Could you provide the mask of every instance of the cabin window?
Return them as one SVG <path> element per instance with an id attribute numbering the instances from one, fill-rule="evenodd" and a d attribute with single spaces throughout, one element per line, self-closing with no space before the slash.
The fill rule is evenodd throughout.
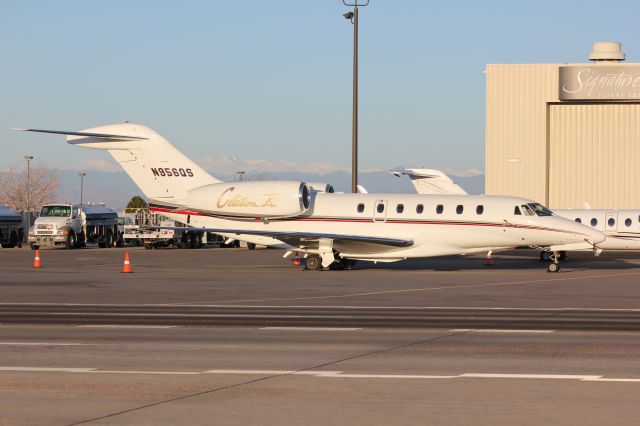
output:
<path id="1" fill-rule="evenodd" d="M 418 204 L 416 208 L 416 213 L 418 214 L 422 214 L 424 210 L 424 206 L 422 204 Z"/>
<path id="2" fill-rule="evenodd" d="M 632 220 L 629 218 L 628 217 L 625 221 L 625 225 L 626 227 L 630 227 L 632 223 Z"/>
<path id="3" fill-rule="evenodd" d="M 438 214 L 442 214 L 444 209 L 443 205 L 442 204 L 438 204 L 440 205 L 437 205 L 436 209 L 436 213 Z"/>
<path id="4" fill-rule="evenodd" d="M 357 208 L 357 212 L 359 213 L 363 213 L 365 208 L 365 205 L 363 203 L 359 203 L 361 204 L 358 204 Z"/>
<path id="5" fill-rule="evenodd" d="M 609 218 L 607 222 L 608 224 L 608 226 L 613 227 L 615 224 L 615 219 L 613 218 Z"/>
<path id="6" fill-rule="evenodd" d="M 579 223 L 583 223 L 582 222 L 580 218 L 575 218 L 575 222 Z"/>
<path id="7" fill-rule="evenodd" d="M 402 204 L 398 204 L 396 208 L 396 212 L 400 214 L 403 213 L 404 209 L 404 205 Z"/>
<path id="8" fill-rule="evenodd" d="M 377 206 L 377 212 L 379 213 L 383 213 L 385 207 L 383 203 L 379 203 Z"/>
<path id="9" fill-rule="evenodd" d="M 590 222 L 591 226 L 593 227 L 597 226 L 598 222 L 599 221 L 595 218 L 592 218 Z"/>
<path id="10" fill-rule="evenodd" d="M 458 214 L 462 214 L 464 209 L 463 205 L 457 205 L 456 209 L 456 213 Z"/>
<path id="11" fill-rule="evenodd" d="M 517 206 L 515 206 L 514 213 L 514 215 L 521 215 L 521 212 L 519 207 Z"/>
<path id="12" fill-rule="evenodd" d="M 482 215 L 484 210 L 484 206 L 482 205 L 478 205 L 476 208 L 476 212 L 478 215 Z"/>

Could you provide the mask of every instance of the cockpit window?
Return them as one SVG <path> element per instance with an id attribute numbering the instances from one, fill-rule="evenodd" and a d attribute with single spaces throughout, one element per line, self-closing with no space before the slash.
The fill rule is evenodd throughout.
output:
<path id="1" fill-rule="evenodd" d="M 534 216 L 535 214 L 535 212 L 527 205 L 521 205 L 522 209 L 525 215 L 530 216 Z"/>
<path id="2" fill-rule="evenodd" d="M 541 216 L 553 216 L 553 213 L 548 209 L 542 205 L 538 203 L 529 203 L 528 206 L 534 211 L 536 215 Z"/>
<path id="3" fill-rule="evenodd" d="M 517 206 L 515 206 L 514 213 L 514 215 L 521 215 L 521 212 L 519 207 Z"/>

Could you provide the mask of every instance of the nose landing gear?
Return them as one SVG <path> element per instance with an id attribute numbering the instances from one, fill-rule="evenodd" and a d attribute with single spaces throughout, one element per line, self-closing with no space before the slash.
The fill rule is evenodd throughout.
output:
<path id="1" fill-rule="evenodd" d="M 559 261 L 561 257 L 561 255 L 557 252 L 546 252 L 549 253 L 549 261 L 552 263 L 549 263 L 547 270 L 549 272 L 558 272 L 560 269 Z"/>

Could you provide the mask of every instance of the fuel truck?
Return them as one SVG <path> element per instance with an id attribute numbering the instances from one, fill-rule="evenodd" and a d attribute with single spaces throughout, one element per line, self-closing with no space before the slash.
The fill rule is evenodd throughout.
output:
<path id="1" fill-rule="evenodd" d="M 46 204 L 42 207 L 40 214 L 29 231 L 29 244 L 33 250 L 43 247 L 62 247 L 69 249 L 85 247 L 89 243 L 95 243 L 101 248 L 109 248 L 115 245 L 123 246 L 123 233 L 119 230 L 118 221 L 118 215 L 116 211 L 101 205 Z"/>

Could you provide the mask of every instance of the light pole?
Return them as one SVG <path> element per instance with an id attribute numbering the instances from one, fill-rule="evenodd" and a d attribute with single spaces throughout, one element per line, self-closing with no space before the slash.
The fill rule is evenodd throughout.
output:
<path id="1" fill-rule="evenodd" d="M 246 172 L 244 171 L 237 171 L 238 179 L 241 182 L 243 182 L 245 177 Z"/>
<path id="2" fill-rule="evenodd" d="M 353 11 L 342 15 L 353 23 L 354 33 L 353 62 L 353 101 L 352 124 L 352 192 L 357 193 L 358 179 L 357 180 L 358 173 L 358 6 L 363 7 L 369 5 L 369 0 L 366 0 L 361 3 L 357 0 L 350 2 L 343 0 L 345 6 L 353 7 Z"/>
<path id="3" fill-rule="evenodd" d="M 84 204 L 83 203 L 83 181 L 86 174 L 85 172 L 81 172 L 77 174 L 80 176 L 81 183 L 80 190 L 80 205 Z"/>
<path id="4" fill-rule="evenodd" d="M 33 160 L 33 155 L 25 155 L 24 158 L 27 162 L 27 236 L 29 233 L 29 228 L 31 228 L 31 170 L 31 160 Z"/>

